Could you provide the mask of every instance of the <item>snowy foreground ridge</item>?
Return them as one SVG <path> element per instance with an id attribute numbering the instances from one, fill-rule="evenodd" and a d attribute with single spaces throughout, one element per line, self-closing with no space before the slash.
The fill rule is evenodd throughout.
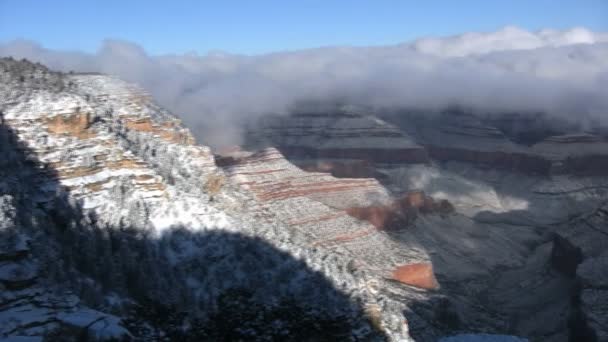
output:
<path id="1" fill-rule="evenodd" d="M 605 276 L 599 271 L 608 259 L 605 253 L 608 179 L 604 170 L 606 141 L 601 135 L 575 133 L 544 137 L 531 145 L 522 144 L 487 122 L 468 116 L 452 120 L 445 118 L 441 127 L 425 118 L 383 115 L 346 107 L 325 109 L 322 113 L 301 112 L 289 117 L 269 117 L 247 128 L 247 146 L 217 154 L 197 142 L 176 116 L 156 104 L 143 90 L 110 76 L 91 74 L 60 74 L 30 62 L 0 59 L 0 245 L 0 340 L 56 340 L 103 339 L 191 341 L 212 340 L 277 340 L 516 341 L 520 338 L 487 334 L 519 335 L 534 340 L 567 341 L 569 336 L 605 337 Z M 597 166 L 587 174 L 580 173 L 583 161 Z"/>

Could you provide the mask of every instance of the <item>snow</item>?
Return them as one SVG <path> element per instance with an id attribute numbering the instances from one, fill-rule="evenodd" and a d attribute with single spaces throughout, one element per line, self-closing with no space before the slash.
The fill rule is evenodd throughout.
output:
<path id="1" fill-rule="evenodd" d="M 42 116 L 50 117 L 67 113 L 71 114 L 78 108 L 84 112 L 92 112 L 91 106 L 81 97 L 73 94 L 62 93 L 60 96 L 42 91 L 37 93 L 27 101 L 20 102 L 6 110 L 5 114 L 5 118 L 9 120 L 31 120 L 38 119 Z"/>
<path id="2" fill-rule="evenodd" d="M 72 187 L 75 186 L 84 185 L 103 181 L 107 180 L 111 178 L 115 178 L 123 176 L 128 176 L 149 175 L 150 171 L 146 169 L 130 168 L 121 168 L 112 170 L 110 169 L 103 169 L 96 173 L 91 175 L 62 179 L 61 182 L 63 185 Z"/>
<path id="3" fill-rule="evenodd" d="M 193 230 L 193 231 L 211 229 L 226 229 L 230 227 L 232 223 L 229 217 L 224 213 L 203 202 L 200 198 L 179 193 L 174 189 L 168 189 L 169 193 L 179 200 L 164 203 L 154 210 L 150 217 L 150 221 L 159 236 L 164 231 L 173 227 L 181 226 Z"/>

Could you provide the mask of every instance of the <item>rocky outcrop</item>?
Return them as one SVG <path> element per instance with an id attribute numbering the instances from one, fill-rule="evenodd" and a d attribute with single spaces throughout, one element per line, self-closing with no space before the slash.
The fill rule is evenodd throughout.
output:
<path id="1" fill-rule="evenodd" d="M 435 201 L 432 197 L 427 196 L 421 191 L 415 191 L 406 194 L 387 205 L 378 205 L 363 207 L 352 207 L 345 210 L 349 215 L 359 219 L 368 221 L 378 229 L 387 230 L 397 230 L 405 228 L 415 220 L 419 213 L 426 214 L 438 213 L 443 215 L 448 214 L 454 211 L 453 206 L 446 200 Z"/>

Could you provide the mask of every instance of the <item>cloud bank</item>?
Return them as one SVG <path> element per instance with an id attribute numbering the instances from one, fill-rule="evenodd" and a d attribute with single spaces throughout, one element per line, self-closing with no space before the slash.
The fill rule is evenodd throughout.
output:
<path id="1" fill-rule="evenodd" d="M 468 33 L 456 36 L 439 38 L 424 38 L 405 44 L 381 47 L 330 47 L 252 56 L 221 53 L 151 56 L 140 46 L 125 41 L 106 40 L 96 54 L 49 50 L 29 41 L 15 41 L 0 46 L 0 55 L 34 60 L 59 70 L 94 71 L 112 74 L 142 86 L 163 105 L 182 117 L 202 143 L 214 146 L 238 144 L 244 123 L 270 113 L 286 114 L 297 104 L 302 102 L 350 104 L 382 109 L 415 108 L 433 112 L 452 105 L 461 106 L 488 114 L 510 112 L 542 112 L 565 120 L 608 123 L 608 33 L 599 33 L 580 28 L 563 31 L 549 30 L 530 32 L 514 27 L 508 27 L 491 33 Z"/>

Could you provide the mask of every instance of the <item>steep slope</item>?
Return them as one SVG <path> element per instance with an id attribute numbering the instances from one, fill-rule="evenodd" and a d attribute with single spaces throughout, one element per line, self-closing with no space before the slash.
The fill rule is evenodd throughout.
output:
<path id="1" fill-rule="evenodd" d="M 289 230 L 303 237 L 301 241 L 309 247 L 318 247 L 354 258 L 351 262 L 353 268 L 361 268 L 376 273 L 384 278 L 392 279 L 396 270 L 408 264 L 428 264 L 428 258 L 423 251 L 413 248 L 403 249 L 390 238 L 386 231 L 403 229 L 410 222 L 415 221 L 419 210 L 425 210 L 429 213 L 442 210 L 430 204 L 432 200 L 421 193 L 413 193 L 406 196 L 395 204 L 393 198 L 381 184 L 374 179 L 335 178 L 326 173 L 306 172 L 288 162 L 278 150 L 270 148 L 256 153 L 238 152 L 236 156 L 225 156 L 217 160 L 224 169 L 229 180 L 252 194 L 268 221 L 280 222 Z M 434 277 L 431 271 L 428 282 L 434 285 Z M 446 207 L 443 212 L 450 212 Z"/>

